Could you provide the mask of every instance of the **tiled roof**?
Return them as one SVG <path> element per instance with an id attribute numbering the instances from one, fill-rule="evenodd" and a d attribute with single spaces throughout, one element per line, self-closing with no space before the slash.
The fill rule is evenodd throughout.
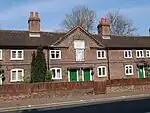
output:
<path id="1" fill-rule="evenodd" d="M 107 47 L 112 48 L 150 48 L 150 36 L 111 36 L 111 38 L 109 39 L 102 39 L 100 35 L 94 35 L 95 39 L 99 41 L 104 45 Z"/>
<path id="2" fill-rule="evenodd" d="M 29 31 L 25 31 L 9 30 L 0 30 L 0 46 L 40 46 L 38 45 L 48 46 L 53 44 L 66 34 L 67 33 L 63 33 L 45 32 L 41 32 L 40 34 L 42 35 L 39 37 L 29 37 Z M 150 36 L 111 36 L 111 38 L 109 39 L 102 39 L 101 35 L 97 34 L 93 35 L 92 35 L 97 41 L 101 43 L 107 47 L 112 48 L 150 48 Z"/>
<path id="3" fill-rule="evenodd" d="M 39 33 L 42 35 L 39 37 L 29 37 L 29 33 L 28 31 L 24 31 L 10 30 L 0 30 L 0 46 L 38 46 L 40 45 L 47 46 L 52 44 L 56 41 L 62 36 L 65 34 L 63 33 L 55 33 L 47 32 L 43 32 Z"/>

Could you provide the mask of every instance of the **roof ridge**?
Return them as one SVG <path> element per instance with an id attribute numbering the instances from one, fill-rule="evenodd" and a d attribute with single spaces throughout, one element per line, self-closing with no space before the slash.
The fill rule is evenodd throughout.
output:
<path id="1" fill-rule="evenodd" d="M 150 37 L 149 35 L 137 36 L 136 35 L 132 36 L 120 35 L 112 35 L 110 36 L 117 37 Z M 94 36 L 103 36 L 100 34 L 91 34 Z"/>

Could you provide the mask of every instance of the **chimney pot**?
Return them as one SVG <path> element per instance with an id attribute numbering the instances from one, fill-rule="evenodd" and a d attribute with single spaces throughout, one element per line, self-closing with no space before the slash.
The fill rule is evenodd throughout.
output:
<path id="1" fill-rule="evenodd" d="M 106 19 L 105 18 L 101 18 L 101 22 L 106 22 Z"/>
<path id="2" fill-rule="evenodd" d="M 30 18 L 33 18 L 33 12 L 30 12 Z"/>
<path id="3" fill-rule="evenodd" d="M 101 18 L 99 25 L 97 26 L 98 30 L 99 35 L 100 34 L 106 39 L 110 39 L 109 38 L 111 34 L 110 33 L 110 25 L 106 18 Z M 106 37 L 107 38 L 105 38 L 105 37 Z"/>
<path id="4" fill-rule="evenodd" d="M 38 12 L 35 12 L 35 18 L 39 18 L 39 16 Z"/>

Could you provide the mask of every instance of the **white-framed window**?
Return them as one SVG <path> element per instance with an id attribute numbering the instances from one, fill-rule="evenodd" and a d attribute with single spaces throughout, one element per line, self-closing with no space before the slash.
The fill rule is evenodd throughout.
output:
<path id="1" fill-rule="evenodd" d="M 22 50 L 11 50 L 11 60 L 23 60 L 24 58 L 24 51 Z"/>
<path id="2" fill-rule="evenodd" d="M 144 58 L 144 51 L 142 50 L 136 50 L 136 57 L 139 58 Z"/>
<path id="3" fill-rule="evenodd" d="M 76 49 L 76 61 L 84 61 L 84 49 Z"/>
<path id="4" fill-rule="evenodd" d="M 24 73 L 24 69 L 12 69 L 11 72 L 11 77 L 10 82 L 14 82 L 23 81 Z"/>
<path id="5" fill-rule="evenodd" d="M 3 53 L 2 49 L 0 49 L 0 60 L 2 60 L 2 55 Z"/>
<path id="6" fill-rule="evenodd" d="M 106 66 L 99 66 L 98 68 L 97 66 L 97 71 L 98 77 L 103 77 L 107 76 Z"/>
<path id="7" fill-rule="evenodd" d="M 106 51 L 104 50 L 97 50 L 97 59 L 106 59 Z"/>
<path id="8" fill-rule="evenodd" d="M 52 78 L 53 80 L 62 79 L 62 73 L 61 68 L 52 68 L 50 69 L 52 74 Z"/>
<path id="9" fill-rule="evenodd" d="M 132 50 L 125 50 L 124 53 L 124 58 L 132 58 Z"/>
<path id="10" fill-rule="evenodd" d="M 149 58 L 150 56 L 150 50 L 146 50 L 146 57 Z"/>
<path id="11" fill-rule="evenodd" d="M 84 53 L 85 45 L 85 41 L 83 40 L 74 40 L 74 46 L 76 58 L 76 61 L 84 61 Z"/>
<path id="12" fill-rule="evenodd" d="M 134 75 L 133 69 L 133 65 L 125 65 L 125 75 Z"/>
<path id="13" fill-rule="evenodd" d="M 50 59 L 61 59 L 61 50 L 50 50 Z"/>

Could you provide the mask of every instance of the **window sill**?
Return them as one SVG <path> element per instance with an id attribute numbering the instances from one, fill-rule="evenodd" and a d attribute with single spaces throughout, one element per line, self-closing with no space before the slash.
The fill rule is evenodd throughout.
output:
<path id="1" fill-rule="evenodd" d="M 135 74 L 124 74 L 127 76 L 133 76 Z"/>
<path id="2" fill-rule="evenodd" d="M 96 58 L 99 60 L 106 60 L 106 58 Z"/>
<path id="3" fill-rule="evenodd" d="M 25 60 L 23 59 L 9 59 L 12 60 Z"/>
<path id="4" fill-rule="evenodd" d="M 98 77 L 101 77 L 99 78 L 103 77 L 107 77 L 107 75 L 98 75 Z"/>
<path id="5" fill-rule="evenodd" d="M 13 82 L 11 83 L 16 82 L 23 82 L 23 80 L 10 80 L 10 82 Z"/>
<path id="6" fill-rule="evenodd" d="M 123 57 L 126 59 L 130 59 L 134 57 L 132 57 Z"/>
<path id="7" fill-rule="evenodd" d="M 142 58 L 146 58 L 144 57 L 135 57 L 139 59 Z"/>
<path id="8" fill-rule="evenodd" d="M 62 58 L 49 58 L 53 60 L 54 59 L 55 60 L 56 59 L 60 59 Z"/>
<path id="9" fill-rule="evenodd" d="M 52 80 L 61 80 L 63 78 L 52 78 Z"/>

